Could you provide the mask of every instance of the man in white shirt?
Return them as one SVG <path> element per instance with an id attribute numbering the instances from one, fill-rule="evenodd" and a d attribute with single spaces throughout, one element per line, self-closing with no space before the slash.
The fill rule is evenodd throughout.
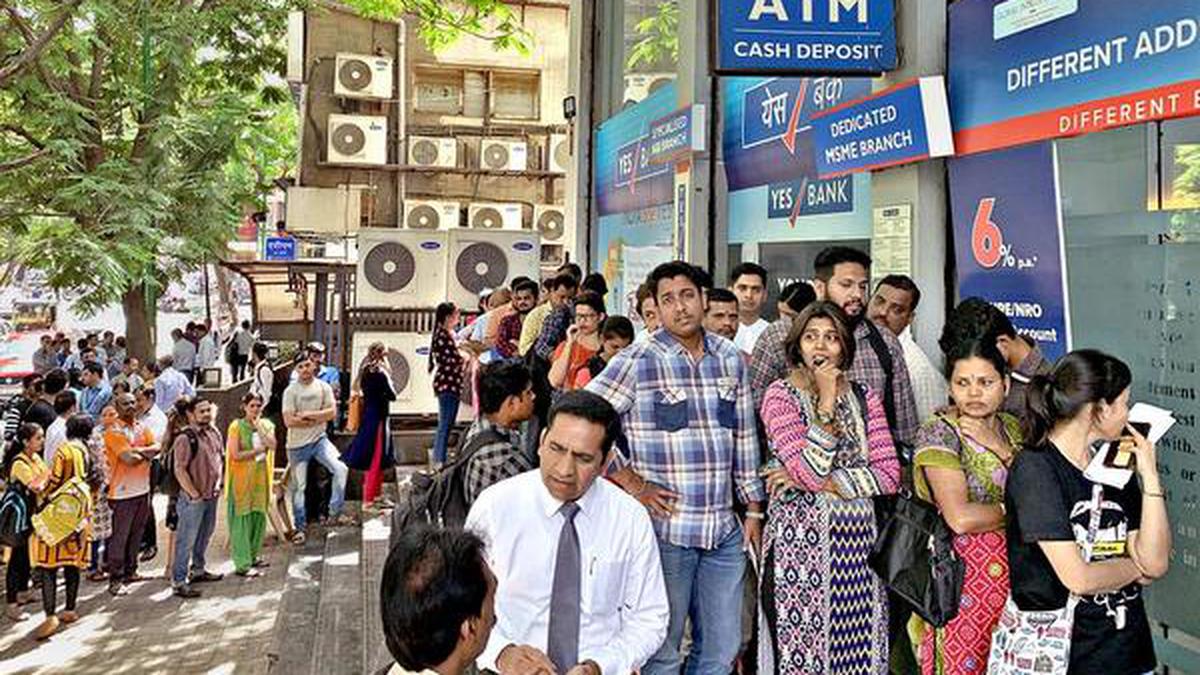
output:
<path id="1" fill-rule="evenodd" d="M 155 392 L 152 387 L 144 386 L 134 391 L 136 408 L 136 420 L 152 432 L 156 443 L 162 443 L 168 425 L 168 419 L 164 411 L 157 406 Z"/>
<path id="2" fill-rule="evenodd" d="M 66 429 L 66 421 L 78 411 L 76 396 L 74 392 L 68 389 L 58 393 L 54 400 L 55 421 L 46 429 L 43 453 L 47 466 L 53 466 L 53 460 L 57 451 L 67 440 Z"/>
<path id="3" fill-rule="evenodd" d="M 485 560 L 484 543 L 475 535 L 461 530 L 420 527 L 405 530 L 391 549 L 384 567 L 381 582 L 381 614 L 384 637 L 389 651 L 397 662 L 386 671 L 386 675 L 417 673 L 424 675 L 461 675 L 468 671 L 485 648 L 495 623 L 495 597 L 497 582 Z"/>
<path id="4" fill-rule="evenodd" d="M 868 318 L 878 326 L 886 328 L 896 336 L 902 348 L 912 387 L 919 419 L 923 421 L 929 419 L 935 411 L 948 405 L 948 394 L 946 378 L 933 364 L 922 348 L 913 339 L 910 326 L 921 294 L 913 279 L 905 275 L 888 275 L 879 281 L 867 309 Z"/>
<path id="5" fill-rule="evenodd" d="M 497 575 L 497 625 L 477 665 L 504 674 L 540 671 L 570 675 L 624 675 L 639 670 L 661 645 L 668 629 L 669 611 L 657 540 L 646 508 L 600 475 L 619 429 L 619 418 L 609 402 L 587 390 L 563 393 L 551 409 L 539 452 L 540 468 L 505 480 L 483 491 L 472 507 L 465 526 L 480 533 L 488 545 L 488 562 Z"/>
<path id="6" fill-rule="evenodd" d="M 739 322 L 738 330 L 734 340 L 735 345 L 745 354 L 751 354 L 759 337 L 770 323 L 761 317 L 761 308 L 766 296 L 766 287 L 768 275 L 767 269 L 753 262 L 743 262 L 734 268 L 730 276 L 730 288 L 738 299 Z"/>
<path id="7" fill-rule="evenodd" d="M 243 320 L 239 328 L 231 338 L 233 345 L 231 352 L 230 364 L 232 372 L 232 378 L 234 382 L 239 382 L 245 376 L 246 366 L 252 353 L 252 349 L 256 341 L 255 335 L 251 330 L 251 323 L 247 320 Z"/>
<path id="8" fill-rule="evenodd" d="M 271 400 L 274 383 L 274 370 L 268 361 L 269 349 L 267 344 L 260 342 L 253 345 L 250 352 L 252 368 L 251 375 L 250 393 L 258 394 L 265 404 Z"/>
<path id="9" fill-rule="evenodd" d="M 202 325 L 198 327 L 198 336 L 196 363 L 198 369 L 202 370 L 216 366 L 220 353 L 220 348 L 217 342 L 217 334 Z"/>
<path id="10" fill-rule="evenodd" d="M 173 341 L 173 348 L 172 353 L 174 368 L 187 378 L 189 382 L 194 382 L 195 378 L 194 373 L 196 365 L 196 357 L 197 353 L 196 346 L 191 340 L 189 335 L 178 329 L 174 329 L 171 334 Z"/>

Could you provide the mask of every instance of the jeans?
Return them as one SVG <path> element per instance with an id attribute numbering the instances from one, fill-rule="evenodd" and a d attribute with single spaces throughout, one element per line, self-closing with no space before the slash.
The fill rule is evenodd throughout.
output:
<path id="1" fill-rule="evenodd" d="M 172 580 L 173 586 L 180 586 L 187 583 L 189 564 L 192 573 L 201 573 L 205 571 L 205 558 L 206 550 L 215 528 L 218 499 L 193 500 L 181 491 L 178 497 L 177 505 L 178 523 L 176 533 Z"/>
<path id="2" fill-rule="evenodd" d="M 448 451 L 449 433 L 456 420 L 460 403 L 460 396 L 456 393 L 444 392 L 437 395 L 439 411 L 439 415 L 434 448 L 434 461 L 440 465 L 446 462 Z"/>
<path id="3" fill-rule="evenodd" d="M 659 540 L 659 546 L 670 610 L 670 618 L 666 641 L 642 670 L 642 675 L 678 675 L 682 661 L 680 648 L 686 617 L 691 617 L 693 643 L 686 669 L 687 675 L 727 675 L 732 672 L 742 639 L 741 628 L 744 577 L 747 558 L 742 548 L 742 531 L 738 527 L 712 550 L 678 546 Z"/>
<path id="4" fill-rule="evenodd" d="M 346 465 L 342 462 L 334 445 L 326 436 L 322 435 L 317 441 L 305 446 L 288 449 L 288 457 L 291 468 L 291 495 L 293 506 L 293 514 L 295 529 L 302 530 L 306 525 L 305 492 L 307 484 L 307 471 L 309 462 L 315 460 L 329 470 L 333 477 L 330 504 L 330 516 L 335 517 L 341 514 L 344 502 L 344 495 L 348 472 Z"/>

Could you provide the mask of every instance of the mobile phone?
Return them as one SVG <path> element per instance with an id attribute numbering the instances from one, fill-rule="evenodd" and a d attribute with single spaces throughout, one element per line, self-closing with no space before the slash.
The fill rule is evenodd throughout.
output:
<path id="1" fill-rule="evenodd" d="M 1134 468 L 1135 456 L 1130 450 L 1122 449 L 1122 445 L 1130 445 L 1134 439 L 1131 433 L 1124 433 L 1120 438 L 1109 443 L 1103 462 L 1104 466 L 1120 469 L 1129 470 Z M 1131 427 L 1144 437 L 1150 433 L 1150 424 L 1143 422 L 1129 422 L 1127 426 Z"/>

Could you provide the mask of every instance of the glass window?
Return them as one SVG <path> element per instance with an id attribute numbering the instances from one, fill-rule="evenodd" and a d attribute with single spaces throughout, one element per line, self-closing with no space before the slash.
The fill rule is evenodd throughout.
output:
<path id="1" fill-rule="evenodd" d="M 623 106 L 639 102 L 658 89 L 674 80 L 677 75 L 679 56 L 679 0 L 624 0 L 624 85 Z"/>
<path id="2" fill-rule="evenodd" d="M 414 74 L 414 107 L 416 111 L 450 115 L 458 115 L 463 113 L 463 74 L 462 70 L 440 69 L 415 69 Z"/>
<path id="3" fill-rule="evenodd" d="M 494 72 L 492 76 L 492 115 L 498 118 L 510 119 L 535 120 L 539 118 L 539 88 L 540 78 L 538 72 Z"/>

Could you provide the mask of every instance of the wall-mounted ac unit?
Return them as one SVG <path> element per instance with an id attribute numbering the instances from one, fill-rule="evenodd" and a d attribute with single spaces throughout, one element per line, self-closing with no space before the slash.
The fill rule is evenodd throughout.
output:
<path id="1" fill-rule="evenodd" d="M 286 214 L 287 227 L 289 231 L 296 232 L 324 233 L 342 235 L 357 231 L 362 223 L 362 198 L 363 186 L 345 186 L 330 188 L 290 186 L 287 191 Z"/>
<path id="2" fill-rule="evenodd" d="M 539 234 L 542 242 L 541 249 L 541 264 L 547 266 L 559 266 L 566 262 L 569 253 L 573 253 L 574 243 L 574 227 L 568 227 L 565 218 L 565 212 L 563 206 L 551 205 L 534 205 L 534 211 L 533 230 Z"/>
<path id="3" fill-rule="evenodd" d="M 539 279 L 540 239 L 535 232 L 487 231 L 468 229 L 448 231 L 450 253 L 448 291 L 448 299 L 462 307 L 473 307 L 477 305 L 479 293 L 486 288 L 494 289 L 509 284 L 515 277 L 524 276 L 535 279 Z"/>
<path id="4" fill-rule="evenodd" d="M 337 53 L 335 63 L 334 92 L 336 96 L 361 99 L 391 99 L 393 95 L 393 71 L 394 63 L 392 58 L 382 56 L 346 53 Z"/>
<path id="5" fill-rule="evenodd" d="M 454 168 L 458 166 L 458 142 L 453 138 L 418 136 L 409 136 L 408 141 L 408 163 L 414 166 L 448 168 Z"/>
<path id="6" fill-rule="evenodd" d="M 460 206 L 458 202 L 408 199 L 404 201 L 404 227 L 413 230 L 440 230 L 453 228 L 459 225 Z"/>
<path id="7" fill-rule="evenodd" d="M 544 165 L 550 172 L 566 173 L 571 162 L 571 149 L 569 141 L 569 136 L 566 134 L 551 134 L 548 148 L 547 149 L 547 161 Z"/>
<path id="8" fill-rule="evenodd" d="M 676 79 L 676 73 L 663 73 L 636 73 L 626 75 L 624 79 L 625 90 L 624 95 L 624 101 L 642 101 L 660 88 L 668 84 Z"/>
<path id="9" fill-rule="evenodd" d="M 495 171 L 526 171 L 528 164 L 528 150 L 525 141 L 521 140 L 497 139 L 482 139 L 480 149 L 480 162 L 481 168 Z"/>
<path id="10" fill-rule="evenodd" d="M 467 225 L 471 228 L 485 230 L 505 230 L 516 231 L 523 230 L 523 210 L 521 204 L 511 203 L 493 203 L 479 202 L 469 204 Z"/>
<path id="11" fill-rule="evenodd" d="M 416 231 L 386 228 L 365 228 L 359 231 L 355 306 L 377 308 L 432 308 L 445 299 L 448 252 L 447 233 L 438 231 Z"/>
<path id="12" fill-rule="evenodd" d="M 328 119 L 327 130 L 327 161 L 331 163 L 371 165 L 383 165 L 387 163 L 387 128 L 388 118 L 384 116 L 372 116 L 331 114 Z"/>
<path id="13" fill-rule="evenodd" d="M 371 345 L 377 342 L 383 343 L 387 349 L 385 359 L 397 399 L 391 403 L 390 412 L 394 414 L 437 414 L 437 400 L 432 387 L 432 376 L 428 369 L 429 351 L 429 336 L 421 334 L 385 332 L 356 332 L 353 336 L 351 355 L 353 372 L 357 372 Z"/>

